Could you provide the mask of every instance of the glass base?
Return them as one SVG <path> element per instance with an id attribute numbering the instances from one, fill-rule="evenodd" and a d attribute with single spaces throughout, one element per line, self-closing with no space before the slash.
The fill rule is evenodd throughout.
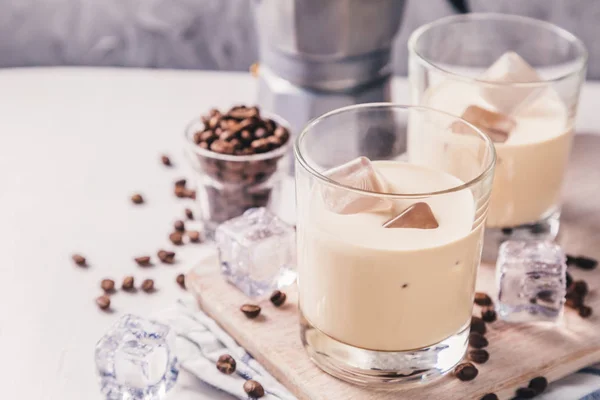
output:
<path id="1" fill-rule="evenodd" d="M 493 228 L 486 227 L 485 232 L 482 259 L 484 261 L 495 263 L 498 256 L 498 250 L 501 244 L 507 240 L 555 240 L 559 234 L 560 222 L 560 211 L 557 210 L 552 212 L 546 217 L 534 223 L 521 225 L 516 227 Z"/>
<path id="2" fill-rule="evenodd" d="M 378 351 L 359 348 L 337 341 L 313 326 L 304 317 L 300 310 L 301 330 L 301 340 L 311 360 L 324 371 L 337 378 L 357 385 L 383 389 L 391 389 L 398 384 L 422 384 L 434 381 L 453 369 L 462 359 L 467 349 L 469 330 L 468 324 L 456 334 L 436 344 L 423 348 L 406 351 Z"/>

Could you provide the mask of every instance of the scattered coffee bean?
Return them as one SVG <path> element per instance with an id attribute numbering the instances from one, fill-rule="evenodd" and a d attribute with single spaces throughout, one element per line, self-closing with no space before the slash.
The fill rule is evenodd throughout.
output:
<path id="1" fill-rule="evenodd" d="M 192 210 L 188 208 L 185 209 L 185 214 L 187 218 L 187 219 L 192 220 L 194 220 L 194 216 Z"/>
<path id="2" fill-rule="evenodd" d="M 598 265 L 598 261 L 594 259 L 587 257 L 579 256 L 574 259 L 574 264 L 578 267 L 585 270 L 590 270 L 595 269 Z"/>
<path id="3" fill-rule="evenodd" d="M 454 368 L 454 373 L 457 378 L 462 381 L 469 381 L 474 379 L 478 375 L 478 371 L 476 367 L 471 363 L 462 363 Z"/>
<path id="4" fill-rule="evenodd" d="M 142 256 L 134 258 L 135 262 L 139 265 L 137 266 L 143 266 L 143 267 L 152 265 L 151 264 L 151 257 L 147 256 Z"/>
<path id="5" fill-rule="evenodd" d="M 489 359 L 489 354 L 486 350 L 482 349 L 475 349 L 469 351 L 467 356 L 469 360 L 478 364 L 482 364 L 487 362 Z"/>
<path id="6" fill-rule="evenodd" d="M 142 283 L 141 287 L 143 291 L 148 293 L 154 291 L 154 281 L 151 279 L 145 279 Z"/>
<path id="7" fill-rule="evenodd" d="M 546 378 L 541 376 L 540 377 L 536 377 L 532 379 L 529 383 L 528 387 L 533 390 L 534 390 L 536 394 L 540 394 L 544 392 L 548 386 L 548 382 Z"/>
<path id="8" fill-rule="evenodd" d="M 245 304 L 241 306 L 240 310 L 244 313 L 247 318 L 252 319 L 257 318 L 261 311 L 261 307 L 257 305 L 251 304 Z"/>
<path id="9" fill-rule="evenodd" d="M 535 397 L 536 393 L 533 389 L 529 388 L 519 388 L 516 390 L 516 394 L 517 398 L 524 399 L 530 399 Z"/>
<path id="10" fill-rule="evenodd" d="M 486 328 L 485 322 L 480 318 L 475 316 L 473 316 L 471 320 L 471 324 L 470 331 L 472 332 L 476 332 L 482 335 L 484 335 L 485 334 L 487 329 Z"/>
<path id="11" fill-rule="evenodd" d="M 481 317 L 485 322 L 490 323 L 496 321 L 497 317 L 496 311 L 491 307 L 487 307 L 489 308 L 483 308 L 481 313 Z"/>
<path id="12" fill-rule="evenodd" d="M 115 284 L 114 280 L 110 279 L 103 279 L 101 282 L 101 287 L 104 291 L 105 293 L 109 293 L 113 292 L 115 288 Z"/>
<path id="13" fill-rule="evenodd" d="M 235 359 L 231 356 L 227 354 L 222 354 L 218 359 L 216 365 L 217 369 L 221 372 L 228 375 L 232 374 L 236 369 L 236 363 Z"/>
<path id="14" fill-rule="evenodd" d="M 566 263 L 569 267 L 570 266 L 575 264 L 576 256 L 574 256 L 567 254 L 566 257 Z"/>
<path id="15" fill-rule="evenodd" d="M 134 194 L 133 196 L 132 194 L 131 201 L 135 204 L 140 204 L 144 203 L 144 199 L 143 199 L 142 195 L 138 194 Z"/>
<path id="16" fill-rule="evenodd" d="M 577 309 L 581 306 L 583 305 L 583 299 L 578 295 L 574 293 L 567 293 L 565 302 L 565 306 L 566 306 L 573 309 Z"/>
<path id="17" fill-rule="evenodd" d="M 196 231 L 189 231 L 186 233 L 191 242 L 196 243 L 197 243 L 201 241 L 200 234 L 200 232 Z"/>
<path id="18" fill-rule="evenodd" d="M 184 274 L 180 274 L 176 276 L 176 281 L 182 289 L 186 289 L 185 281 L 185 277 Z"/>
<path id="19" fill-rule="evenodd" d="M 511 235 L 513 232 L 513 228 L 502 228 L 502 233 L 505 235 Z"/>
<path id="20" fill-rule="evenodd" d="M 578 280 L 578 281 L 573 282 L 568 289 L 568 291 L 574 293 L 579 296 L 582 297 L 586 296 L 588 292 L 588 286 L 586 282 L 582 280 Z"/>
<path id="21" fill-rule="evenodd" d="M 161 161 L 163 165 L 168 166 L 172 166 L 172 165 L 171 161 L 169 157 L 165 155 L 162 155 L 161 157 Z"/>
<path id="22" fill-rule="evenodd" d="M 179 179 L 174 182 L 174 186 L 177 187 L 185 187 L 187 183 L 187 180 L 184 178 L 180 178 L 182 179 Z"/>
<path id="23" fill-rule="evenodd" d="M 175 231 L 180 232 L 184 232 L 185 230 L 185 225 L 183 221 L 179 220 L 178 220 L 174 222 L 174 227 Z"/>
<path id="24" fill-rule="evenodd" d="M 176 252 L 161 250 L 157 252 L 157 256 L 162 263 L 170 264 L 174 263 L 175 253 Z"/>
<path id="25" fill-rule="evenodd" d="M 123 279 L 122 283 L 121 288 L 126 291 L 130 291 L 134 289 L 134 277 L 132 276 L 127 276 Z"/>
<path id="26" fill-rule="evenodd" d="M 579 306 L 578 311 L 579 316 L 583 318 L 587 318 L 591 316 L 592 314 L 592 308 L 588 306 L 584 305 L 580 305 L 582 306 Z"/>
<path id="27" fill-rule="evenodd" d="M 244 391 L 252 398 L 259 398 L 263 397 L 265 393 L 264 389 L 260 383 L 256 381 L 252 380 L 248 380 L 244 383 L 243 387 Z"/>
<path id="28" fill-rule="evenodd" d="M 492 300 L 488 294 L 480 292 L 476 292 L 475 295 L 474 299 L 474 303 L 480 306 L 488 306 L 492 305 Z"/>
<path id="29" fill-rule="evenodd" d="M 83 267 L 87 265 L 86 262 L 86 258 L 79 254 L 73 254 L 72 257 L 72 259 L 76 265 Z"/>
<path id="30" fill-rule="evenodd" d="M 175 245 L 182 245 L 183 243 L 183 236 L 181 232 L 172 232 L 169 236 L 169 240 Z"/>
<path id="31" fill-rule="evenodd" d="M 96 303 L 100 309 L 105 310 L 107 310 L 110 306 L 111 302 L 109 297 L 107 295 L 103 295 L 96 298 Z"/>
<path id="32" fill-rule="evenodd" d="M 474 348 L 476 349 L 480 349 L 485 347 L 489 344 L 487 339 L 482 335 L 476 332 L 471 332 L 469 335 L 469 345 Z"/>
<path id="33" fill-rule="evenodd" d="M 573 279 L 570 273 L 568 272 L 566 272 L 566 288 L 569 288 L 571 285 L 573 281 Z"/>
<path id="34" fill-rule="evenodd" d="M 497 395 L 494 393 L 488 393 L 484 395 L 480 400 L 497 400 L 499 399 Z"/>
<path id="35" fill-rule="evenodd" d="M 279 307 L 285 303 L 287 297 L 285 293 L 278 290 L 276 290 L 271 294 L 270 299 L 270 301 L 277 307 Z"/>

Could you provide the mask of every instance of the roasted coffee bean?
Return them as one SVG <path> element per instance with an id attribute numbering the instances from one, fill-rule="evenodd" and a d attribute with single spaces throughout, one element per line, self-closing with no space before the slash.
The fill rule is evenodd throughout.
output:
<path id="1" fill-rule="evenodd" d="M 267 139 L 262 138 L 264 139 L 257 139 L 251 142 L 251 148 L 257 153 L 262 153 L 267 152 L 270 148 L 270 144 Z"/>
<path id="2" fill-rule="evenodd" d="M 186 233 L 191 243 L 197 243 L 201 241 L 200 236 L 200 232 L 196 231 L 189 231 Z"/>
<path id="3" fill-rule="evenodd" d="M 568 289 L 568 292 L 574 293 L 582 297 L 586 296 L 588 293 L 588 286 L 586 282 L 582 280 L 578 280 L 578 281 L 573 282 Z"/>
<path id="4" fill-rule="evenodd" d="M 134 260 L 138 265 L 139 266 L 143 266 L 143 267 L 152 265 L 151 264 L 151 258 L 148 256 L 142 256 L 134 258 Z"/>
<path id="5" fill-rule="evenodd" d="M 180 274 L 176 276 L 176 281 L 182 289 L 186 289 L 185 280 L 185 276 L 184 274 Z"/>
<path id="6" fill-rule="evenodd" d="M 475 316 L 473 316 L 471 320 L 471 324 L 470 331 L 472 332 L 476 332 L 482 335 L 484 335 L 485 334 L 487 329 L 486 328 L 485 322 L 480 318 Z"/>
<path id="7" fill-rule="evenodd" d="M 582 306 L 579 306 L 578 311 L 579 316 L 583 318 L 587 318 L 591 316 L 592 314 L 592 308 L 588 306 L 584 305 L 580 305 Z"/>
<path id="8" fill-rule="evenodd" d="M 167 264 L 171 264 L 174 262 L 175 254 L 176 253 L 169 251 L 162 250 L 158 251 L 157 255 L 160 261 Z"/>
<path id="9" fill-rule="evenodd" d="M 489 359 L 489 354 L 486 350 L 482 349 L 476 349 L 474 350 L 470 350 L 468 353 L 468 359 L 473 362 L 480 364 L 486 363 Z"/>
<path id="10" fill-rule="evenodd" d="M 274 134 L 275 137 L 279 138 L 282 144 L 286 142 L 287 141 L 289 137 L 289 133 L 287 129 L 281 126 L 280 126 L 275 129 L 273 134 Z"/>
<path id="11" fill-rule="evenodd" d="M 204 148 L 202 149 L 207 149 L 209 148 L 209 144 L 206 142 L 201 142 L 200 144 L 199 142 L 199 147 Z"/>
<path id="12" fill-rule="evenodd" d="M 144 200 L 141 194 L 135 194 L 131 196 L 131 201 L 135 204 L 140 204 L 144 203 Z"/>
<path id="13" fill-rule="evenodd" d="M 96 303 L 100 309 L 105 310 L 107 310 L 110 306 L 111 302 L 109 297 L 107 295 L 103 295 L 96 298 Z"/>
<path id="14" fill-rule="evenodd" d="M 271 294 L 270 299 L 270 301 L 277 307 L 279 307 L 285 303 L 287 297 L 285 293 L 278 290 L 276 290 Z"/>
<path id="15" fill-rule="evenodd" d="M 115 288 L 115 284 L 114 280 L 110 279 L 103 279 L 100 286 L 105 293 L 109 293 L 113 292 Z"/>
<path id="16" fill-rule="evenodd" d="M 534 390 L 536 394 L 540 394 L 544 392 L 548 386 L 548 382 L 546 378 L 541 376 L 532 379 L 529 383 L 528 387 L 533 390 Z"/>
<path id="17" fill-rule="evenodd" d="M 598 261 L 594 259 L 586 257 L 580 256 L 575 258 L 575 265 L 580 268 L 586 270 L 591 270 L 596 268 L 598 264 Z"/>
<path id="18" fill-rule="evenodd" d="M 172 166 L 172 165 L 171 161 L 169 157 L 165 155 L 162 155 L 161 157 L 161 161 L 163 165 L 168 166 Z"/>
<path id="19" fill-rule="evenodd" d="M 567 293 L 565 302 L 565 306 L 566 306 L 573 309 L 577 309 L 581 306 L 583 305 L 583 299 L 578 295 L 574 293 Z"/>
<path id="20" fill-rule="evenodd" d="M 494 393 L 488 393 L 484 395 L 480 400 L 497 400 L 499 399 L 497 395 Z"/>
<path id="21" fill-rule="evenodd" d="M 462 363 L 454 368 L 454 373 L 457 378 L 462 381 L 469 381 L 474 379 L 478 375 L 478 371 L 476 367 L 471 363 Z"/>
<path id="22" fill-rule="evenodd" d="M 169 240 L 175 245 L 182 245 L 183 243 L 183 236 L 181 232 L 172 232 L 169 236 Z"/>
<path id="23" fill-rule="evenodd" d="M 228 375 L 232 374 L 236 369 L 236 363 L 235 359 L 231 356 L 227 354 L 222 354 L 218 359 L 216 365 L 217 369 L 221 372 Z"/>
<path id="24" fill-rule="evenodd" d="M 251 142 L 255 137 L 251 132 L 247 130 L 243 130 L 240 134 L 240 139 L 246 144 Z M 257 131 L 261 129 L 265 130 L 262 128 L 257 129 Z"/>
<path id="25" fill-rule="evenodd" d="M 240 310 L 244 313 L 247 318 L 252 319 L 257 318 L 261 311 L 261 307 L 257 305 L 251 304 L 245 304 L 241 306 Z"/>
<path id="26" fill-rule="evenodd" d="M 72 257 L 72 259 L 76 265 L 83 267 L 87 265 L 86 260 L 86 258 L 79 254 L 73 254 Z"/>
<path id="27" fill-rule="evenodd" d="M 178 220 L 174 222 L 174 227 L 175 231 L 180 232 L 184 232 L 185 230 L 185 225 L 183 221 L 179 220 Z"/>
<path id="28" fill-rule="evenodd" d="M 208 124 L 208 128 L 214 129 L 214 128 L 218 127 L 219 123 L 221 119 L 220 113 L 210 118 Z"/>
<path id="29" fill-rule="evenodd" d="M 134 286 L 134 277 L 132 276 L 127 276 L 123 279 L 122 283 L 121 288 L 126 291 L 128 291 L 133 290 Z"/>
<path id="30" fill-rule="evenodd" d="M 569 288 L 571 285 L 573 281 L 573 279 L 570 273 L 568 272 L 566 272 L 566 288 Z"/>
<path id="31" fill-rule="evenodd" d="M 492 322 L 496 321 L 497 317 L 496 311 L 491 307 L 486 307 L 488 308 L 483 308 L 481 314 L 481 318 L 487 323 L 492 323 Z"/>
<path id="32" fill-rule="evenodd" d="M 145 279 L 142 283 L 141 287 L 143 291 L 149 293 L 154 291 L 154 281 L 151 279 Z"/>
<path id="33" fill-rule="evenodd" d="M 271 146 L 273 148 L 277 148 L 281 146 L 282 144 L 282 140 L 279 138 L 275 136 L 270 136 L 267 138 L 266 139 Z"/>
<path id="34" fill-rule="evenodd" d="M 245 108 L 239 108 L 230 110 L 227 114 L 227 115 L 236 119 L 241 120 L 249 118 L 258 117 L 259 115 L 259 111 L 257 107 L 247 108 L 243 107 Z"/>
<path id="35" fill-rule="evenodd" d="M 502 228 L 502 232 L 503 234 L 509 236 L 507 235 L 512 235 L 513 231 L 513 228 Z"/>
<path id="36" fill-rule="evenodd" d="M 194 220 L 194 215 L 192 210 L 188 208 L 185 209 L 185 214 L 188 220 Z"/>
<path id="37" fill-rule="evenodd" d="M 474 299 L 474 303 L 480 306 L 488 306 L 492 305 L 492 300 L 488 294 L 480 292 L 476 292 L 475 295 Z"/>
<path id="38" fill-rule="evenodd" d="M 234 146 L 230 143 L 220 139 L 215 141 L 210 145 L 210 150 L 211 150 L 218 153 L 225 154 L 233 154 L 235 149 L 234 150 Z"/>
<path id="39" fill-rule="evenodd" d="M 570 266 L 575 264 L 576 256 L 574 256 L 567 254 L 566 257 L 566 263 L 569 267 Z"/>
<path id="40" fill-rule="evenodd" d="M 252 380 L 248 380 L 244 383 L 243 387 L 244 391 L 252 398 L 254 398 L 254 399 L 263 397 L 265 393 L 264 389 L 260 383 L 256 381 Z"/>
<path id="41" fill-rule="evenodd" d="M 266 119 L 264 122 L 265 128 L 269 133 L 273 133 L 277 126 L 277 124 L 274 120 L 270 119 Z"/>
<path id="42" fill-rule="evenodd" d="M 265 128 L 257 128 L 254 133 L 254 137 L 257 139 L 261 139 L 266 137 L 269 133 L 268 132 Z"/>
<path id="43" fill-rule="evenodd" d="M 174 182 L 174 186 L 177 187 L 185 187 L 187 183 L 187 180 L 184 178 L 180 178 L 182 179 L 179 179 Z"/>
<path id="44" fill-rule="evenodd" d="M 529 399 L 534 398 L 536 395 L 536 391 L 530 388 L 518 388 L 516 391 L 516 397 L 522 399 Z"/>
<path id="45" fill-rule="evenodd" d="M 232 140 L 237 138 L 239 133 L 226 130 L 219 135 L 219 140 L 228 141 L 232 141 Z M 213 151 L 217 151 L 215 150 L 213 149 Z"/>
<path id="46" fill-rule="evenodd" d="M 476 349 L 480 349 L 488 346 L 489 342 L 488 341 L 484 336 L 479 333 L 475 332 L 471 332 L 469 335 L 469 345 L 474 348 Z"/>

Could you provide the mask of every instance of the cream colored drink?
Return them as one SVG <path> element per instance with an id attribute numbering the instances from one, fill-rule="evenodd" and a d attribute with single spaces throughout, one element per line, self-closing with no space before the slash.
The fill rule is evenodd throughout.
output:
<path id="1" fill-rule="evenodd" d="M 298 275 L 300 306 L 304 317 L 317 329 L 336 340 L 360 348 L 384 351 L 402 351 L 421 348 L 437 343 L 457 333 L 470 322 L 476 273 L 481 254 L 482 232 L 481 219 L 475 224 L 475 204 L 470 189 L 422 199 L 394 200 L 391 209 L 353 214 L 336 213 L 326 206 L 319 185 L 315 185 L 305 213 L 299 221 L 298 238 Z M 377 161 L 372 164 L 385 181 L 389 193 L 424 193 L 452 188 L 464 183 L 453 176 L 441 171 L 397 161 Z M 383 228 L 383 224 L 416 202 L 426 202 L 430 207 L 439 225 L 437 229 Z"/>

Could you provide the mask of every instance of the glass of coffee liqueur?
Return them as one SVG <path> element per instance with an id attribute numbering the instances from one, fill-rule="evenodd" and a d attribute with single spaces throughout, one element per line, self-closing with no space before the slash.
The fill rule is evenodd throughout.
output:
<path id="1" fill-rule="evenodd" d="M 481 256 L 484 226 L 491 194 L 495 163 L 495 150 L 492 141 L 475 126 L 458 117 L 426 107 L 375 103 L 347 107 L 329 113 L 311 122 L 299 136 L 295 144 L 297 209 L 297 265 L 302 342 L 311 359 L 323 370 L 338 378 L 360 385 L 380 387 L 409 382 L 430 382 L 451 370 L 466 353 L 476 277 Z"/>

